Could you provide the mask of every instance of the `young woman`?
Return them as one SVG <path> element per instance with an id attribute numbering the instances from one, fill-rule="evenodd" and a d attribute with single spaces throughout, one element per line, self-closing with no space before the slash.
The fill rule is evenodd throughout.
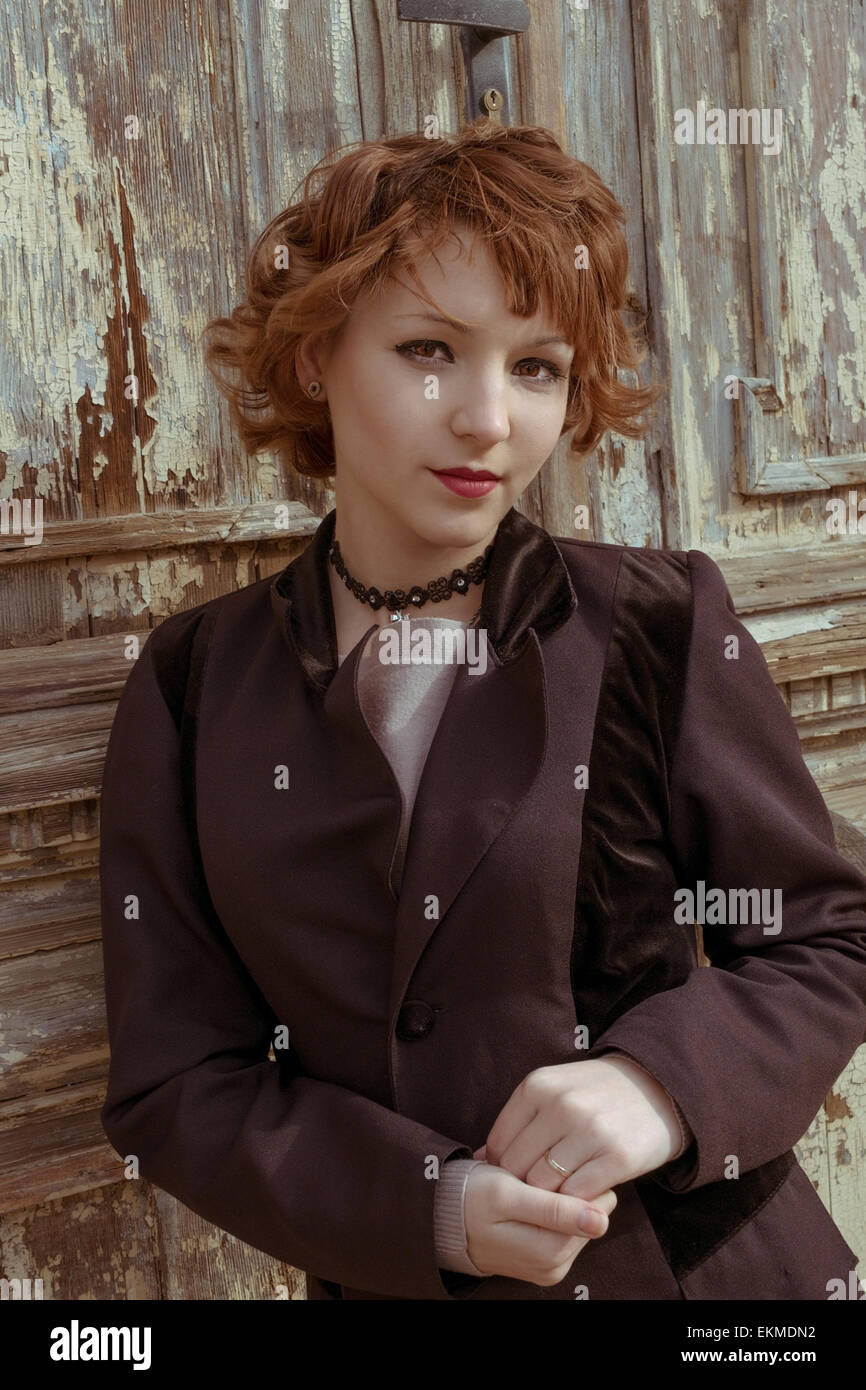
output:
<path id="1" fill-rule="evenodd" d="M 535 1299 L 826 1298 L 857 1262 L 791 1151 L 866 1032 L 866 880 L 836 852 L 829 818 L 759 650 L 734 613 L 718 568 L 704 554 L 645 550 L 551 536 L 515 508 L 566 429 L 577 455 L 591 450 L 608 427 L 635 437 L 655 391 L 619 380 L 641 358 L 623 318 L 627 262 L 620 207 L 592 170 L 565 154 L 548 131 L 479 122 L 442 141 L 407 136 L 361 145 L 308 175 L 301 198 L 266 227 L 249 260 L 246 303 L 212 325 L 208 363 L 240 372 L 240 385 L 221 381 L 248 449 L 277 448 L 303 476 L 333 480 L 336 501 L 305 551 L 279 574 L 175 615 L 154 629 L 127 681 L 111 735 L 102 789 L 102 906 L 111 1067 L 102 1123 L 119 1155 L 137 1154 L 141 1173 L 227 1232 L 307 1272 L 310 1297 Z M 702 921 L 710 967 L 698 965 L 694 921 Z"/>

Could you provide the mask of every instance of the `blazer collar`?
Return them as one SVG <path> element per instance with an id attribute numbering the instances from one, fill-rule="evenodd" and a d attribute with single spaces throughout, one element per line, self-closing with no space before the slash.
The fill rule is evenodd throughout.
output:
<path id="1" fill-rule="evenodd" d="M 512 507 L 503 517 L 496 532 L 482 598 L 480 623 L 500 663 L 508 664 L 520 655 L 532 627 L 540 639 L 563 624 L 578 604 L 566 564 L 552 537 Z M 322 519 L 307 548 L 276 576 L 270 587 L 272 608 L 286 640 L 296 653 L 309 683 L 325 692 L 338 668 L 337 643 L 328 573 L 328 551 L 335 530 L 336 507 Z"/>

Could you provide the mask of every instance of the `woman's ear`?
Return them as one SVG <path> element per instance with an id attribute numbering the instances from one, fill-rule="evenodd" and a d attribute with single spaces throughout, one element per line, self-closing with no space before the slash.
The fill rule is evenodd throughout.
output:
<path id="1" fill-rule="evenodd" d="M 315 398 L 320 401 L 326 399 L 324 377 L 330 354 L 323 334 L 310 334 L 303 338 L 296 349 L 295 363 L 298 382 L 302 389 L 307 393 L 312 382 L 319 382 L 321 388 Z"/>

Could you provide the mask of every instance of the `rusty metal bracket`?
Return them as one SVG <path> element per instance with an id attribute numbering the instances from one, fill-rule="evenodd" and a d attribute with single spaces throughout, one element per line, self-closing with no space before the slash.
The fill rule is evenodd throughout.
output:
<path id="1" fill-rule="evenodd" d="M 405 21 L 459 25 L 466 80 L 466 117 L 469 122 L 484 114 L 501 125 L 514 124 L 510 53 L 507 40 L 510 35 L 526 32 L 532 18 L 524 0 L 398 0 L 398 18 Z"/>

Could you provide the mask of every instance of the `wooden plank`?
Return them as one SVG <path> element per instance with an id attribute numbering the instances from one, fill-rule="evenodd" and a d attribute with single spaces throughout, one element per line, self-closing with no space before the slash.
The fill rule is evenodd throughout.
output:
<path id="1" fill-rule="evenodd" d="M 104 1097 L 104 1082 L 97 1087 L 64 1088 L 43 1099 L 50 1102 L 42 1110 L 21 1116 L 14 1108 L 0 1105 L 0 1213 L 89 1191 L 105 1184 L 116 1184 L 124 1167 L 109 1144 L 101 1124 L 100 1114 Z M 78 1091 L 77 1099 L 81 1102 L 81 1092 L 86 1091 L 88 1103 L 71 1104 L 65 1091 Z"/>
<path id="2" fill-rule="evenodd" d="M 42 1278 L 44 1300 L 162 1299 L 160 1232 L 155 1219 L 153 1189 L 142 1181 L 107 1185 L 8 1211 L 0 1219 L 0 1232 L 6 1277 Z"/>
<path id="3" fill-rule="evenodd" d="M 195 544 L 147 553 L 136 552 L 77 560 L 62 560 L 8 570 L 3 580 L 6 600 L 0 610 L 0 649 L 31 648 L 107 634 L 145 631 L 163 618 L 244 587 L 288 565 L 309 544 L 307 536 L 273 543 L 231 543 Z M 259 564 L 265 558 L 265 571 Z"/>
<path id="4" fill-rule="evenodd" d="M 180 1299 L 196 1298 L 234 1300 L 302 1300 L 306 1298 L 306 1277 L 304 1273 L 252 1247 L 205 1221 L 168 1194 L 152 1188 L 163 1254 L 161 1273 L 164 1284 L 164 1297 Z"/>
<path id="5" fill-rule="evenodd" d="M 747 389 L 739 395 L 746 427 L 741 489 L 762 494 L 812 491 L 865 480 L 866 458 L 856 425 L 862 420 L 862 396 L 853 367 L 866 353 L 866 319 L 858 302 L 866 276 L 863 243 L 852 240 L 846 220 L 845 188 L 838 186 L 839 169 L 825 166 L 818 179 L 815 156 L 843 144 L 845 163 L 851 157 L 855 123 L 848 118 L 846 85 L 838 80 L 822 83 L 821 101 L 807 103 L 810 139 L 787 141 L 779 128 L 779 149 L 769 158 L 759 144 L 744 144 L 749 236 L 754 276 L 755 336 L 757 375 L 769 383 L 780 409 L 766 411 Z M 815 47 L 863 52 L 864 27 L 838 7 L 814 1 L 803 8 L 797 33 L 774 6 L 737 12 L 743 109 L 777 108 L 779 119 L 790 106 L 789 96 L 807 91 Z M 821 294 L 822 314 L 816 314 L 790 294 L 789 276 L 808 275 L 813 291 Z M 791 212 L 810 232 L 806 244 L 792 244 L 798 228 L 790 224 Z M 790 248 L 782 266 L 778 258 L 781 245 Z M 814 208 L 818 219 L 818 235 L 811 226 Z M 856 123 L 862 140 L 862 116 Z M 831 447 L 835 434 L 841 447 Z M 822 448 L 814 452 L 816 435 Z"/>
<path id="6" fill-rule="evenodd" d="M 819 629 L 789 636 L 779 640 L 762 643 L 762 650 L 772 676 L 777 684 L 794 680 L 801 680 L 817 674 L 825 675 L 862 670 L 866 650 L 866 612 L 862 615 L 852 615 L 848 620 L 829 630 Z"/>
<path id="7" fill-rule="evenodd" d="M 804 760 L 827 800 L 835 790 L 852 788 L 859 792 L 861 803 L 866 802 L 866 738 L 850 746 L 841 746 L 828 752 L 820 744 L 817 749 L 806 743 L 802 748 Z"/>
<path id="8" fill-rule="evenodd" d="M 0 978 L 0 1015 L 3 1019 L 3 1031 L 0 1040 L 0 1102 L 104 1077 L 109 1057 L 100 944 L 93 942 L 46 952 L 39 951 L 6 961 Z"/>
<path id="9" fill-rule="evenodd" d="M 760 612 L 809 605 L 821 605 L 863 595 L 866 608 L 866 557 L 862 543 L 858 545 L 856 538 L 830 541 L 818 546 L 767 550 L 753 554 L 710 551 L 721 569 L 738 613 Z"/>
<path id="10" fill-rule="evenodd" d="M 100 1185 L 90 1190 L 12 1210 L 0 1217 L 0 1246 L 3 1250 L 3 1274 L 7 1278 L 43 1279 L 43 1299 L 79 1301 L 108 1300 L 303 1300 L 306 1296 L 306 1275 L 210 1225 L 170 1196 L 143 1180 Z"/>
<path id="11" fill-rule="evenodd" d="M 76 706 L 118 699 L 134 661 L 125 655 L 126 633 L 115 633 L 105 636 L 71 640 L 38 647 L 14 648 L 0 652 L 0 717 L 58 708 L 69 709 Z M 150 628 L 136 631 L 140 647 L 146 641 Z"/>
<path id="12" fill-rule="evenodd" d="M 866 730 L 866 705 L 856 705 L 827 710 L 818 710 L 795 716 L 795 723 L 801 740 L 818 740 L 834 738 L 844 734 L 860 730 Z"/>
<path id="13" fill-rule="evenodd" d="M 866 1165 L 863 1161 L 866 1150 L 866 1048 L 861 1045 L 826 1097 L 823 1108 L 826 1118 L 826 1144 L 830 1189 L 828 1206 L 834 1220 L 851 1247 L 861 1255 L 857 1268 L 860 1279 L 866 1278 L 866 1248 L 863 1241 L 864 1217 L 866 1210 Z"/>
<path id="14" fill-rule="evenodd" d="M 859 706 L 866 706 L 866 669 L 824 677 L 819 674 L 802 681 L 792 682 L 780 687 L 795 719 L 808 715 L 837 711 Z"/>
<path id="15" fill-rule="evenodd" d="M 99 802 L 96 798 L 83 802 L 61 803 L 0 816 L 0 885 L 3 889 L 2 902 L 8 901 L 12 885 L 27 879 L 37 893 L 40 880 L 60 875 L 70 876 L 90 871 L 98 864 L 99 846 Z"/>
<path id="16" fill-rule="evenodd" d="M 100 792 L 107 744 L 116 708 L 115 700 L 78 705 L 73 721 L 65 708 L 38 710 L 0 721 L 0 813 L 32 808 L 53 803 L 92 798 Z"/>
<path id="17" fill-rule="evenodd" d="M 27 872 L 28 866 L 24 861 L 20 866 L 21 878 L 13 883 L 10 877 L 4 885 L 0 918 L 0 960 L 100 940 L 101 935 L 98 876 L 93 868 L 74 876 L 60 871 L 34 878 Z"/>
<path id="18" fill-rule="evenodd" d="M 93 517 L 79 520 L 45 522 L 39 545 L 25 545 L 21 536 L 0 532 L 0 566 L 27 565 L 69 557 L 113 556 L 135 552 L 153 553 L 198 544 L 220 542 L 229 545 L 261 541 L 284 545 L 312 535 L 321 520 L 302 502 L 283 499 L 243 506 L 229 506 Z"/>
<path id="19" fill-rule="evenodd" d="M 629 267 L 625 318 L 630 327 L 640 327 L 649 352 L 641 369 L 645 381 L 659 374 L 660 363 L 651 353 L 646 331 L 649 301 L 643 209 L 641 133 L 634 104 L 635 64 L 628 5 L 550 5 L 535 3 L 529 41 L 520 44 L 521 97 L 527 122 L 551 129 L 568 153 L 591 167 L 610 188 L 626 214 L 623 230 L 628 249 Z M 557 535 L 635 545 L 662 546 L 675 526 L 663 515 L 677 500 L 667 487 L 671 476 L 661 466 L 658 422 L 651 414 L 646 439 L 636 441 L 617 434 L 606 434 L 592 453 L 579 457 L 570 451 L 570 435 L 562 438 L 527 493 L 527 514 Z M 575 529 L 575 506 L 589 506 L 590 529 Z M 598 112 L 617 110 L 616 122 L 599 121 Z M 669 407 L 663 397 L 657 411 L 663 419 Z M 635 385 L 630 373 L 622 377 Z"/>
<path id="20" fill-rule="evenodd" d="M 663 415 L 662 459 L 678 504 L 667 512 L 667 544 L 758 552 L 770 562 L 774 547 L 811 546 L 823 537 L 827 493 L 744 497 L 737 492 L 738 404 L 725 389 L 739 378 L 765 378 L 781 356 L 778 388 L 786 406 L 767 454 L 773 459 L 860 454 L 863 450 L 862 393 L 857 367 L 864 355 L 863 241 L 855 236 L 864 171 L 863 53 L 866 49 L 866 11 L 827 0 L 753 6 L 694 6 L 690 0 L 642 0 L 630 7 L 633 26 L 653 340 L 661 373 L 670 388 Z M 695 112 L 698 99 L 726 113 L 748 107 L 782 111 L 782 141 L 778 156 L 736 143 L 679 145 L 673 137 L 679 111 Z M 785 333 L 775 344 L 753 312 L 776 296 Z M 762 183 L 750 191 L 749 180 L 756 167 Z M 761 61 L 760 73 L 750 61 L 747 46 Z M 831 61 L 840 52 L 850 56 L 848 65 Z M 750 214 L 758 237 L 748 238 Z M 804 116 L 799 122 L 785 117 L 796 110 Z M 769 224 L 777 234 L 760 235 Z"/>
<path id="21" fill-rule="evenodd" d="M 866 834 L 866 794 L 863 783 L 846 786 L 822 788 L 822 793 L 829 808 L 842 816 L 864 834 Z"/>

